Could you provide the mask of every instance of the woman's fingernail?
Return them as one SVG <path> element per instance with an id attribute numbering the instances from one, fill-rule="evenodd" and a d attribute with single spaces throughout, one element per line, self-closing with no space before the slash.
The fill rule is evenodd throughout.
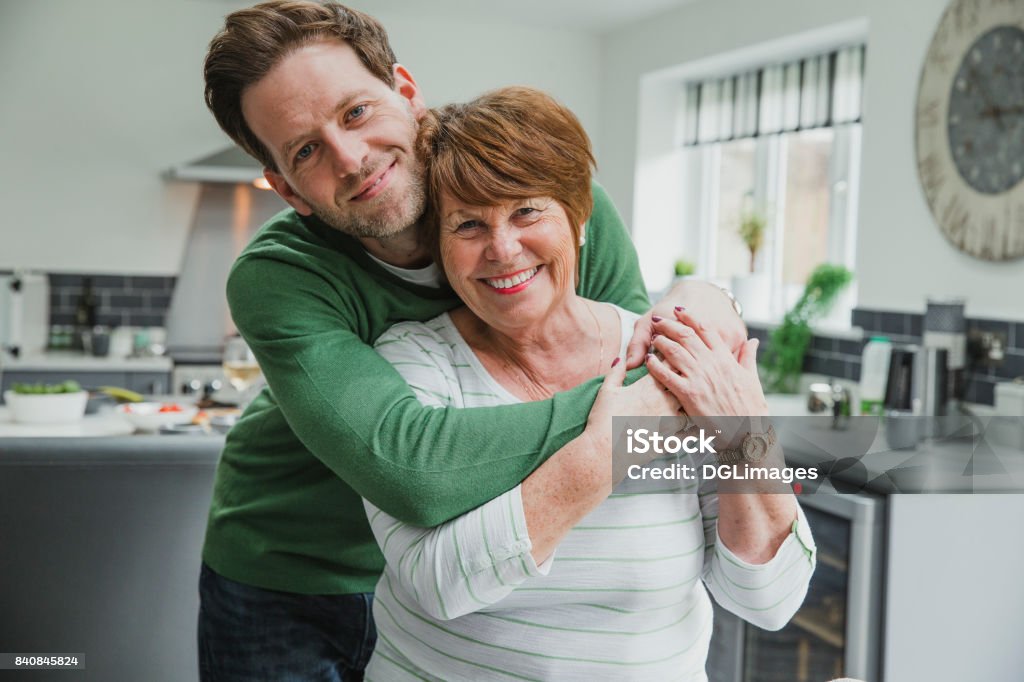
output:
<path id="1" fill-rule="evenodd" d="M 613 368 L 620 362 L 620 358 L 618 357 L 617 357 L 612 361 L 611 366 Z"/>
<path id="2" fill-rule="evenodd" d="M 658 333 L 654 333 L 651 338 L 652 342 L 661 334 Z"/>
<path id="3" fill-rule="evenodd" d="M 676 312 L 682 312 L 686 310 L 687 309 L 683 306 L 675 306 L 675 308 L 674 308 Z"/>
<path id="4" fill-rule="evenodd" d="M 652 353 L 648 352 L 646 356 L 646 361 L 649 361 L 655 357 Z"/>
<path id="5" fill-rule="evenodd" d="M 652 316 L 652 321 L 656 323 L 662 321 L 663 318 L 659 317 L 661 316 Z"/>

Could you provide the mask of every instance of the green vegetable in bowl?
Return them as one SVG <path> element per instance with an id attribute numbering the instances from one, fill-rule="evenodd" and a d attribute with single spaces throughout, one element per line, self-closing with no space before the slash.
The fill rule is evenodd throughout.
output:
<path id="1" fill-rule="evenodd" d="M 26 395 L 48 395 L 53 394 L 76 393 L 82 390 L 77 381 L 69 380 L 59 384 L 46 384 L 38 383 L 34 384 L 18 383 L 13 384 L 12 389 L 15 394 Z"/>

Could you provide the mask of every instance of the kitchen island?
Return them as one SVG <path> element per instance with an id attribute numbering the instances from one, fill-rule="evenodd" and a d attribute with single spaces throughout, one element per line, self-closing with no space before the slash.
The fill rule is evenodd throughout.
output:
<path id="1" fill-rule="evenodd" d="M 7 652 L 79 653 L 87 669 L 75 676 L 85 680 L 142 680 L 175 682 L 198 679 L 195 629 L 198 610 L 197 586 L 201 551 L 216 465 L 225 437 L 138 435 L 117 437 L 73 438 L 0 438 L 0 610 L 0 641 Z M 67 671 L 33 671 L 32 680 L 65 680 Z"/>

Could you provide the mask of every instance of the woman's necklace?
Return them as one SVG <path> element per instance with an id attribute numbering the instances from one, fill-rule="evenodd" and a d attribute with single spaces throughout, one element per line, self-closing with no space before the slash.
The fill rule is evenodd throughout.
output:
<path id="1" fill-rule="evenodd" d="M 596 326 L 599 342 L 599 352 L 598 367 L 595 376 L 600 376 L 604 374 L 605 363 L 604 358 L 604 343 L 602 330 L 600 322 L 593 310 L 590 303 L 585 301 L 585 304 Z"/>
<path id="2" fill-rule="evenodd" d="M 553 391 L 547 387 L 544 382 L 535 377 L 520 364 L 514 361 L 504 353 L 500 353 L 498 357 L 503 374 L 521 387 L 528 400 L 541 400 L 551 397 Z M 605 361 L 604 342 L 601 323 L 599 319 L 593 311 L 589 302 L 584 302 L 597 330 L 599 345 L 599 353 L 597 371 L 590 377 L 603 375 L 605 367 Z"/>

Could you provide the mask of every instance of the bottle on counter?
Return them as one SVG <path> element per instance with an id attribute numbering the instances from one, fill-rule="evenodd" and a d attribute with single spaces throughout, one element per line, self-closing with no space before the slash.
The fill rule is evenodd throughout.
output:
<path id="1" fill-rule="evenodd" d="M 892 344 L 886 336 L 875 336 L 870 338 L 863 350 L 862 356 L 860 386 L 860 415 L 881 415 L 883 406 L 891 356 Z"/>
<path id="2" fill-rule="evenodd" d="M 75 343 L 76 331 L 75 327 L 68 325 L 51 325 L 47 347 L 47 351 L 64 351 L 73 350 Z"/>
<path id="3" fill-rule="evenodd" d="M 98 304 L 93 288 L 92 278 L 86 277 L 83 282 L 83 288 L 76 307 L 75 318 L 76 336 L 77 340 L 76 348 L 91 352 L 91 331 L 96 324 Z"/>

